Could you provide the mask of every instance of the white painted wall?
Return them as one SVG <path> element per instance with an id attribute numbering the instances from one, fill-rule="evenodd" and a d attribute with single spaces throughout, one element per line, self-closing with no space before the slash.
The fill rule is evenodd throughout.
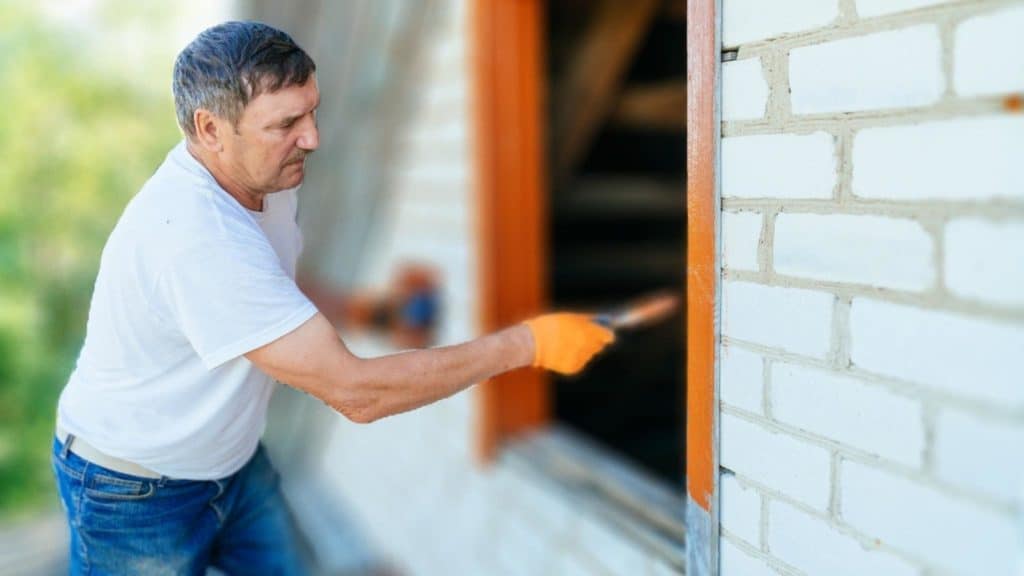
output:
<path id="1" fill-rule="evenodd" d="M 666 576 L 676 573 L 594 514 L 574 507 L 551 486 L 527 473 L 500 463 L 489 468 L 478 467 L 472 454 L 476 414 L 472 389 L 425 408 L 367 425 L 355 425 L 338 416 L 331 424 L 327 445 L 319 462 L 310 471 L 332 489 L 329 495 L 354 512 L 356 523 L 365 530 L 374 546 L 400 568 L 402 574 L 431 576 L 492 575 Z M 466 0 L 449 0 L 437 3 L 443 11 L 440 25 L 425 42 L 428 50 L 416 75 L 422 95 L 419 106 L 401 135 L 387 213 L 374 226 L 374 236 L 364 261 L 370 264 L 361 281 L 368 285 L 385 285 L 398 263 L 411 259 L 438 266 L 443 278 L 443 322 L 440 335 L 441 344 L 461 342 L 477 334 L 476 200 L 473 191 L 470 97 L 471 89 Z M 392 351 L 380 342 L 349 337 L 345 341 L 359 355 L 377 355 Z"/>
<path id="2" fill-rule="evenodd" d="M 724 44 L 739 48 L 738 60 L 723 64 L 722 188 L 723 288 L 721 367 L 721 566 L 723 575 L 1009 575 L 1017 573 L 1022 544 L 1021 498 L 1024 493 L 1024 376 L 1024 170 L 1024 116 L 1012 111 L 1014 94 L 1024 90 L 1024 1 L 842 0 L 835 2 L 724 0 Z"/>

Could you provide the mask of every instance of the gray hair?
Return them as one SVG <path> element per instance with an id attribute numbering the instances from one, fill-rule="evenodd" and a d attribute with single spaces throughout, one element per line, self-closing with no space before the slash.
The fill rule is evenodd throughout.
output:
<path id="1" fill-rule="evenodd" d="M 201 108 L 230 121 L 235 127 L 247 104 L 261 93 L 271 93 L 288 86 L 304 84 L 315 71 L 315 64 L 311 58 L 288 34 L 263 23 L 231 21 L 220 24 L 203 31 L 178 55 L 174 66 L 172 87 L 178 123 L 188 138 L 195 138 L 194 112 Z"/>

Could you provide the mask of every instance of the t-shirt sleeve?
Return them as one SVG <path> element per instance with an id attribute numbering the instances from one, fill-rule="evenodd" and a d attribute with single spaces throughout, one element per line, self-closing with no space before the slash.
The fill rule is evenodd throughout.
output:
<path id="1" fill-rule="evenodd" d="M 273 248 L 266 241 L 243 245 L 226 240 L 218 243 L 206 243 L 178 255 L 164 269 L 157 280 L 157 297 L 162 299 L 168 314 L 194 348 L 204 365 L 210 369 L 273 341 L 292 331 L 311 318 L 318 311 L 282 268 Z"/>

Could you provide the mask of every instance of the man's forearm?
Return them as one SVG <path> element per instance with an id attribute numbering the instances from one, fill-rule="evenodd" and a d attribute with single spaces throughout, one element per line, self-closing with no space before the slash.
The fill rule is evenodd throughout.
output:
<path id="1" fill-rule="evenodd" d="M 533 338 L 527 326 L 517 325 L 462 344 L 432 349 L 410 351 L 382 357 L 357 361 L 354 373 L 342 376 L 337 402 L 342 405 L 331 405 L 346 414 L 357 414 L 359 421 L 367 422 L 420 407 L 447 397 L 492 376 L 531 364 L 534 352 Z"/>

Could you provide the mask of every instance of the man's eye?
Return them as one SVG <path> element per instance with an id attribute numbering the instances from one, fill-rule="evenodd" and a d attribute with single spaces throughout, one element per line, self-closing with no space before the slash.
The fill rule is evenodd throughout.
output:
<path id="1" fill-rule="evenodd" d="M 292 127 L 295 123 L 294 119 L 283 122 L 280 126 L 283 128 L 288 128 Z"/>

